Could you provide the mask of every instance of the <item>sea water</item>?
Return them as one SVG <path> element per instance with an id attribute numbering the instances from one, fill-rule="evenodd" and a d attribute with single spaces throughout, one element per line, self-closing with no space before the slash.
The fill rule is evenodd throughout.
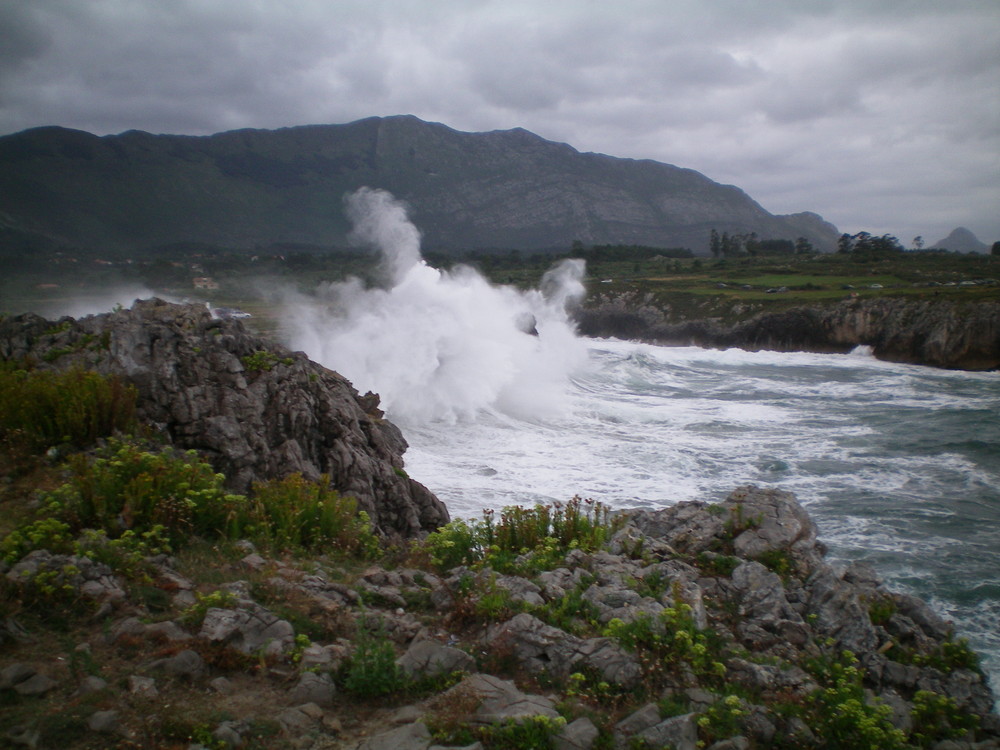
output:
<path id="1" fill-rule="evenodd" d="M 377 248 L 382 256 L 383 280 L 374 286 L 354 280 L 320 286 L 312 295 L 291 294 L 283 318 L 288 342 L 322 364 L 342 372 L 358 389 L 379 392 L 388 417 L 400 426 L 410 445 L 405 457 L 407 472 L 443 500 L 454 517 L 476 517 L 483 509 L 567 500 L 577 494 L 618 508 L 663 507 L 685 500 L 719 501 L 738 486 L 750 483 L 794 492 L 815 519 L 832 562 L 868 561 L 892 589 L 914 594 L 927 601 L 982 653 L 995 691 L 1000 695 L 1000 373 L 969 373 L 881 362 L 862 349 L 848 356 L 664 347 L 576 337 L 567 308 L 584 295 L 582 261 L 566 261 L 546 274 L 537 291 L 494 286 L 472 269 L 435 270 L 421 259 L 419 234 L 402 204 L 383 191 L 363 189 L 346 198 L 356 238 Z"/>
<path id="2" fill-rule="evenodd" d="M 911 593 L 927 601 L 982 653 L 995 690 L 1000 684 L 1000 374 L 961 372 L 882 362 L 862 350 L 849 355 L 759 352 L 663 347 L 612 340 L 586 340 L 587 360 L 567 381 L 568 402 L 561 414 L 517 419 L 497 410 L 484 409 L 475 420 L 403 425 L 410 447 L 405 456 L 408 472 L 438 495 L 456 518 L 477 516 L 482 509 L 567 499 L 578 494 L 618 508 L 667 506 L 682 500 L 720 501 L 737 486 L 750 483 L 794 492 L 815 519 L 834 563 L 862 560 L 871 563 L 891 589 Z"/>

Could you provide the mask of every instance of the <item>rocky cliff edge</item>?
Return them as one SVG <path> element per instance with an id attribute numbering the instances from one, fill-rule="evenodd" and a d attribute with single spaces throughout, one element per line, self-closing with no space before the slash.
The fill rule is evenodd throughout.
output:
<path id="1" fill-rule="evenodd" d="M 405 475 L 402 457 L 407 445 L 399 429 L 384 419 L 375 394 L 360 395 L 344 377 L 309 360 L 304 353 L 289 351 L 249 333 L 240 321 L 216 318 L 203 306 L 174 304 L 154 299 L 135 302 L 131 309 L 78 319 L 64 318 L 54 323 L 31 313 L 0 320 L 0 359 L 29 359 L 40 368 L 67 369 L 77 367 L 121 376 L 138 389 L 138 416 L 181 448 L 198 450 L 224 476 L 231 491 L 245 493 L 253 482 L 298 473 L 313 480 L 327 474 L 334 489 L 356 498 L 381 533 L 410 537 L 448 522 L 448 510 L 427 488 Z"/>

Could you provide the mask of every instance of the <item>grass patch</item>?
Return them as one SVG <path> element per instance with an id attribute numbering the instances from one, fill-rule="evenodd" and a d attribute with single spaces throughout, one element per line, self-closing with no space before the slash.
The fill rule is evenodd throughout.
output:
<path id="1" fill-rule="evenodd" d="M 0 366 L 0 437 L 10 450 L 16 446 L 27 452 L 42 452 L 52 446 L 68 444 L 80 449 L 92 445 L 100 438 L 131 430 L 135 423 L 136 390 L 115 376 L 105 376 L 79 369 L 62 372 L 37 371 L 23 368 L 12 362 L 2 362 Z"/>

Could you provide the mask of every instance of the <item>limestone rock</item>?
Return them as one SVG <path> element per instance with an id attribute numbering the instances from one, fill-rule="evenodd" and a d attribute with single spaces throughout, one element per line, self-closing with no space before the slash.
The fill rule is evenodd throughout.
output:
<path id="1" fill-rule="evenodd" d="M 294 630 L 290 623 L 281 619 L 263 607 L 251 602 L 243 609 L 208 608 L 199 636 L 210 641 L 225 643 L 246 654 L 261 653 L 268 655 L 281 655 L 290 650 L 294 642 Z"/>
<path id="2" fill-rule="evenodd" d="M 418 640 L 411 645 L 397 663 L 400 668 L 405 674 L 416 677 L 431 677 L 450 674 L 454 672 L 475 672 L 475 660 L 466 652 L 456 648 L 448 646 L 432 640 Z"/>
<path id="3" fill-rule="evenodd" d="M 527 613 L 520 613 L 513 618 L 490 629 L 486 641 L 495 649 L 509 650 L 514 658 L 530 671 L 536 673 L 547 672 L 564 679 L 579 665 L 592 667 L 600 673 L 603 679 L 628 687 L 637 683 L 642 671 L 635 657 L 607 638 L 580 639 L 552 626 Z"/>
<path id="4" fill-rule="evenodd" d="M 558 734 L 553 737 L 553 750 L 591 750 L 599 734 L 599 730 L 588 717 L 581 717 L 566 725 Z"/>
<path id="5" fill-rule="evenodd" d="M 294 705 L 300 705 L 306 703 L 313 703 L 323 708 L 328 708 L 332 706 L 335 692 L 335 687 L 328 674 L 318 674 L 310 672 L 305 672 L 301 676 L 299 681 L 289 694 L 289 702 Z"/>
<path id="6" fill-rule="evenodd" d="M 354 745 L 354 750 L 427 750 L 431 742 L 431 736 L 426 726 L 419 721 L 375 735 Z"/>
<path id="7" fill-rule="evenodd" d="M 88 719 L 87 725 L 90 730 L 99 733 L 112 734 L 120 732 L 119 713 L 114 710 L 103 710 L 94 712 Z"/>
<path id="8" fill-rule="evenodd" d="M 225 474 L 231 490 L 245 493 L 254 481 L 283 477 L 296 471 L 311 479 L 327 474 L 334 489 L 354 497 L 382 532 L 410 536 L 433 529 L 448 521 L 447 509 L 427 489 L 401 472 L 406 444 L 398 428 L 384 420 L 372 400 L 360 396 L 345 378 L 307 359 L 303 353 L 289 351 L 250 334 L 239 320 L 214 318 L 203 306 L 171 304 L 157 299 L 136 302 L 131 309 L 75 320 L 63 318 L 64 329 L 51 334 L 52 323 L 32 313 L 0 319 L 0 358 L 19 359 L 29 356 L 41 366 L 59 369 L 77 366 L 122 376 L 139 390 L 138 417 L 159 427 L 178 447 L 195 449 L 207 456 L 216 470 Z M 86 343 L 105 340 L 107 346 L 93 347 Z"/>
<path id="9" fill-rule="evenodd" d="M 198 653 L 190 649 L 186 649 L 173 656 L 158 660 L 150 664 L 148 668 L 153 671 L 159 670 L 171 677 L 190 680 L 198 678 L 205 672 L 206 666 L 204 661 Z"/>

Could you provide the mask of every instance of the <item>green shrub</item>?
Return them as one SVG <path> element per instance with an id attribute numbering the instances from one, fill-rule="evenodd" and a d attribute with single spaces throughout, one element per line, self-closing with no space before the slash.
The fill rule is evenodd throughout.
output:
<path id="1" fill-rule="evenodd" d="M 146 531 L 139 533 L 130 529 L 123 532 L 120 537 L 111 540 L 103 530 L 83 529 L 74 546 L 75 554 L 106 564 L 114 570 L 131 579 L 141 579 L 148 582 L 150 578 L 147 568 L 146 558 L 163 553 L 169 553 L 171 550 L 164 527 L 157 525 Z"/>
<path id="2" fill-rule="evenodd" d="M 275 354 L 266 350 L 257 350 L 253 354 L 242 357 L 241 361 L 247 371 L 270 371 L 275 365 L 280 364 L 287 366 L 293 364 L 294 360 L 289 357 L 280 358 Z"/>
<path id="3" fill-rule="evenodd" d="M 968 732 L 978 728 L 979 717 L 960 709 L 952 698 L 929 691 L 919 690 L 914 694 L 912 715 L 914 728 L 911 738 L 921 747 L 930 747 L 942 740 L 963 738 Z"/>
<path id="4" fill-rule="evenodd" d="M 891 597 L 883 595 L 876 595 L 866 601 L 870 619 L 873 625 L 885 625 L 895 613 L 897 609 L 895 602 Z"/>
<path id="5" fill-rule="evenodd" d="M 335 551 L 362 557 L 374 557 L 379 548 L 368 515 L 365 511 L 358 511 L 356 502 L 352 497 L 343 496 L 329 487 L 329 480 L 325 475 L 315 482 L 304 479 L 300 474 L 293 474 L 281 480 L 255 483 L 249 501 L 239 507 L 232 533 L 248 537 L 266 545 L 293 549 Z"/>
<path id="6" fill-rule="evenodd" d="M 905 734 L 890 723 L 891 708 L 878 700 L 868 701 L 863 690 L 862 673 L 852 652 L 845 651 L 837 657 L 810 661 L 810 670 L 822 686 L 810 696 L 810 712 L 808 724 L 818 736 L 823 737 L 827 747 L 833 750 L 851 750 L 858 749 L 885 750 L 901 749 L 907 746 Z"/>
<path id="7" fill-rule="evenodd" d="M 749 712 L 740 698 L 735 695 L 728 695 L 713 704 L 702 714 L 698 717 L 697 722 L 700 738 L 708 744 L 741 734 L 744 721 Z"/>
<path id="8" fill-rule="evenodd" d="M 510 506 L 502 509 L 497 520 L 493 510 L 484 510 L 482 520 L 465 521 L 460 519 L 450 523 L 428 536 L 424 543 L 434 563 L 440 570 L 448 570 L 459 565 L 484 564 L 502 573 L 530 573 L 555 567 L 571 549 L 593 550 L 600 547 L 621 524 L 620 520 L 611 517 L 610 510 L 601 503 L 576 497 L 564 504 L 538 505 L 533 508 Z"/>
<path id="9" fill-rule="evenodd" d="M 437 722 L 431 721 L 430 727 L 435 743 L 455 746 L 479 743 L 488 750 L 548 750 L 554 746 L 554 737 L 566 724 L 566 718 L 537 715 L 505 720 L 497 723 L 485 725 L 474 725 L 464 721 Z"/>
<path id="10" fill-rule="evenodd" d="M 224 477 L 198 458 L 196 451 L 179 452 L 169 448 L 149 452 L 134 443 L 113 440 L 93 458 L 79 454 L 71 457 L 69 463 L 71 474 L 69 481 L 44 497 L 48 503 L 46 512 L 62 519 L 78 530 L 86 528 L 101 530 L 110 537 L 117 538 L 128 529 L 141 534 L 160 526 L 166 539 L 173 547 L 183 545 L 191 534 L 210 536 L 225 534 L 245 499 L 225 492 L 223 486 Z"/>
<path id="11" fill-rule="evenodd" d="M 196 593 L 196 603 L 187 608 L 179 619 L 184 624 L 192 628 L 198 628 L 203 622 L 209 609 L 215 608 L 226 609 L 234 607 L 239 603 L 236 596 L 230 592 L 219 590 L 206 594 Z"/>
<path id="12" fill-rule="evenodd" d="M 710 682 L 724 676 L 723 647 L 711 631 L 698 629 L 692 615 L 691 605 L 681 602 L 674 606 L 663 609 L 656 618 L 646 615 L 641 615 L 628 624 L 617 618 L 610 620 L 603 632 L 604 636 L 613 638 L 628 650 L 642 655 L 647 677 L 654 681 L 666 670 L 686 664 L 693 672 Z"/>
<path id="13" fill-rule="evenodd" d="M 922 667 L 932 667 L 945 672 L 951 672 L 958 669 L 966 669 L 974 671 L 981 671 L 978 654 L 969 645 L 967 639 L 961 638 L 955 640 L 949 639 L 936 644 L 929 652 L 923 652 L 897 644 L 892 647 L 886 654 L 892 660 L 906 664 L 911 664 Z"/>
<path id="14" fill-rule="evenodd" d="M 64 444 L 85 447 L 118 431 L 129 431 L 134 427 L 136 390 L 115 376 L 106 376 L 78 369 L 62 372 L 32 371 L 18 368 L 12 362 L 0 363 L 0 436 L 23 443 L 29 450 L 41 452 L 52 446 Z"/>
<path id="15" fill-rule="evenodd" d="M 756 559 L 760 563 L 773 572 L 780 576 L 785 577 L 794 572 L 795 566 L 789 551 L 778 549 L 770 549 L 760 554 Z"/>
<path id="16" fill-rule="evenodd" d="M 10 563 L 14 563 L 30 552 L 39 549 L 46 549 L 55 553 L 70 553 L 73 547 L 73 539 L 69 525 L 56 518 L 42 518 L 14 530 L 0 541 L 0 559 Z"/>
<path id="17" fill-rule="evenodd" d="M 364 627 L 358 631 L 355 641 L 355 648 L 347 665 L 343 682 L 346 691 L 359 698 L 368 698 L 382 696 L 402 689 L 405 685 L 405 680 L 396 663 L 395 651 L 392 643 L 381 629 L 373 633 Z"/>
<path id="18" fill-rule="evenodd" d="M 698 554 L 697 559 L 697 563 L 700 568 L 708 574 L 720 577 L 730 577 L 735 569 L 741 564 L 741 560 L 734 556 L 719 554 L 713 552 L 703 551 Z"/>

